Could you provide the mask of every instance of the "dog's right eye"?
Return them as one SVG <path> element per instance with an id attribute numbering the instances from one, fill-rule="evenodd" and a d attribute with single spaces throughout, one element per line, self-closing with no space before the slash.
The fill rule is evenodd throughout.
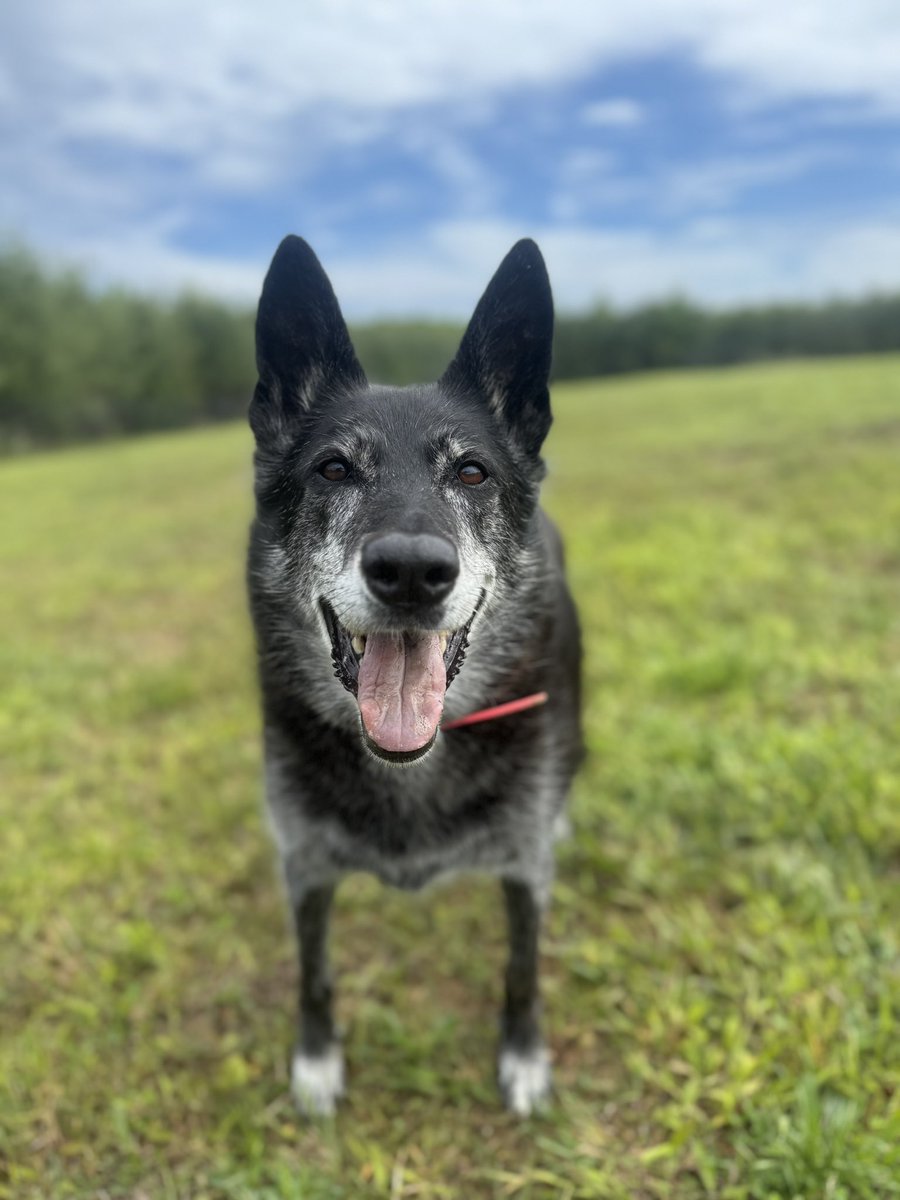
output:
<path id="1" fill-rule="evenodd" d="M 350 471 L 350 464 L 344 460 L 340 459 L 332 459 L 324 462 L 319 466 L 318 471 L 324 478 L 330 482 L 340 482 L 348 478 Z"/>

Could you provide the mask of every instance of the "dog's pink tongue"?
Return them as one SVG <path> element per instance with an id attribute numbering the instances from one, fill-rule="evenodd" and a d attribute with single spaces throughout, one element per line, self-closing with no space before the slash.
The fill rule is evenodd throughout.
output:
<path id="1" fill-rule="evenodd" d="M 446 687 L 446 672 L 437 633 L 417 635 L 368 634 L 364 655 L 359 666 L 357 699 L 365 729 L 374 742 L 383 749 L 392 752 L 414 751 L 426 745 L 434 735 L 441 717 Z"/>

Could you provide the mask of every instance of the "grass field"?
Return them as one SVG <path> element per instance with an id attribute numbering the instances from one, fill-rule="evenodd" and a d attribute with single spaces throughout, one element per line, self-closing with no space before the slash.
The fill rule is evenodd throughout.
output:
<path id="1" fill-rule="evenodd" d="M 900 359 L 883 358 L 677 374 L 558 387 L 547 502 L 564 527 L 587 636 L 589 761 L 574 794 L 575 837 L 563 850 L 545 948 L 545 1000 L 559 1089 L 548 1114 L 522 1123 L 499 1110 L 492 1065 L 503 952 L 499 898 L 489 881 L 467 881 L 411 899 L 360 877 L 339 894 L 334 952 L 350 1076 L 350 1099 L 334 1122 L 304 1125 L 287 1101 L 287 1054 L 294 1018 L 295 963 L 260 809 L 258 727 L 241 558 L 250 504 L 249 434 L 241 427 L 219 428 L 12 461 L 0 466 L 0 681 L 0 1197 L 275 1200 L 374 1197 L 663 1198 L 890 1197 L 900 1192 Z"/>

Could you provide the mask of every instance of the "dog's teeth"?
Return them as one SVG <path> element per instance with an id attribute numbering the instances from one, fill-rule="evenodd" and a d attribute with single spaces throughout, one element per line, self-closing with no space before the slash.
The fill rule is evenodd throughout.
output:
<path id="1" fill-rule="evenodd" d="M 439 635 L 439 645 L 442 654 L 446 652 L 449 636 L 447 632 L 441 632 Z"/>
<path id="2" fill-rule="evenodd" d="M 361 656 L 365 653 L 366 639 L 365 635 L 354 635 L 351 642 L 353 650 L 359 655 Z"/>

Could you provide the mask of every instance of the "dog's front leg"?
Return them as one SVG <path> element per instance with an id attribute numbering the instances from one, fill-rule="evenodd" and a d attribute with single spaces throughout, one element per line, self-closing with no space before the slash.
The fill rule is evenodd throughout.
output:
<path id="1" fill-rule="evenodd" d="M 329 918 L 335 887 L 330 884 L 303 890 L 292 888 L 292 904 L 298 942 L 300 965 L 300 1006 L 298 1040 L 292 1062 L 291 1080 L 292 1094 L 300 1110 L 309 1115 L 331 1115 L 344 1089 L 343 1054 L 335 1030 L 332 1008 L 332 994 L 327 947 Z"/>
<path id="2" fill-rule="evenodd" d="M 528 1115 L 545 1099 L 550 1089 L 551 1077 L 549 1058 L 540 1030 L 540 1006 L 538 982 L 538 947 L 542 905 L 535 889 L 530 883 L 504 878 L 503 885 L 507 912 L 509 936 L 509 956 L 506 974 L 505 1004 L 502 1019 L 498 1071 L 500 1087 L 507 1107 L 520 1115 Z"/>

